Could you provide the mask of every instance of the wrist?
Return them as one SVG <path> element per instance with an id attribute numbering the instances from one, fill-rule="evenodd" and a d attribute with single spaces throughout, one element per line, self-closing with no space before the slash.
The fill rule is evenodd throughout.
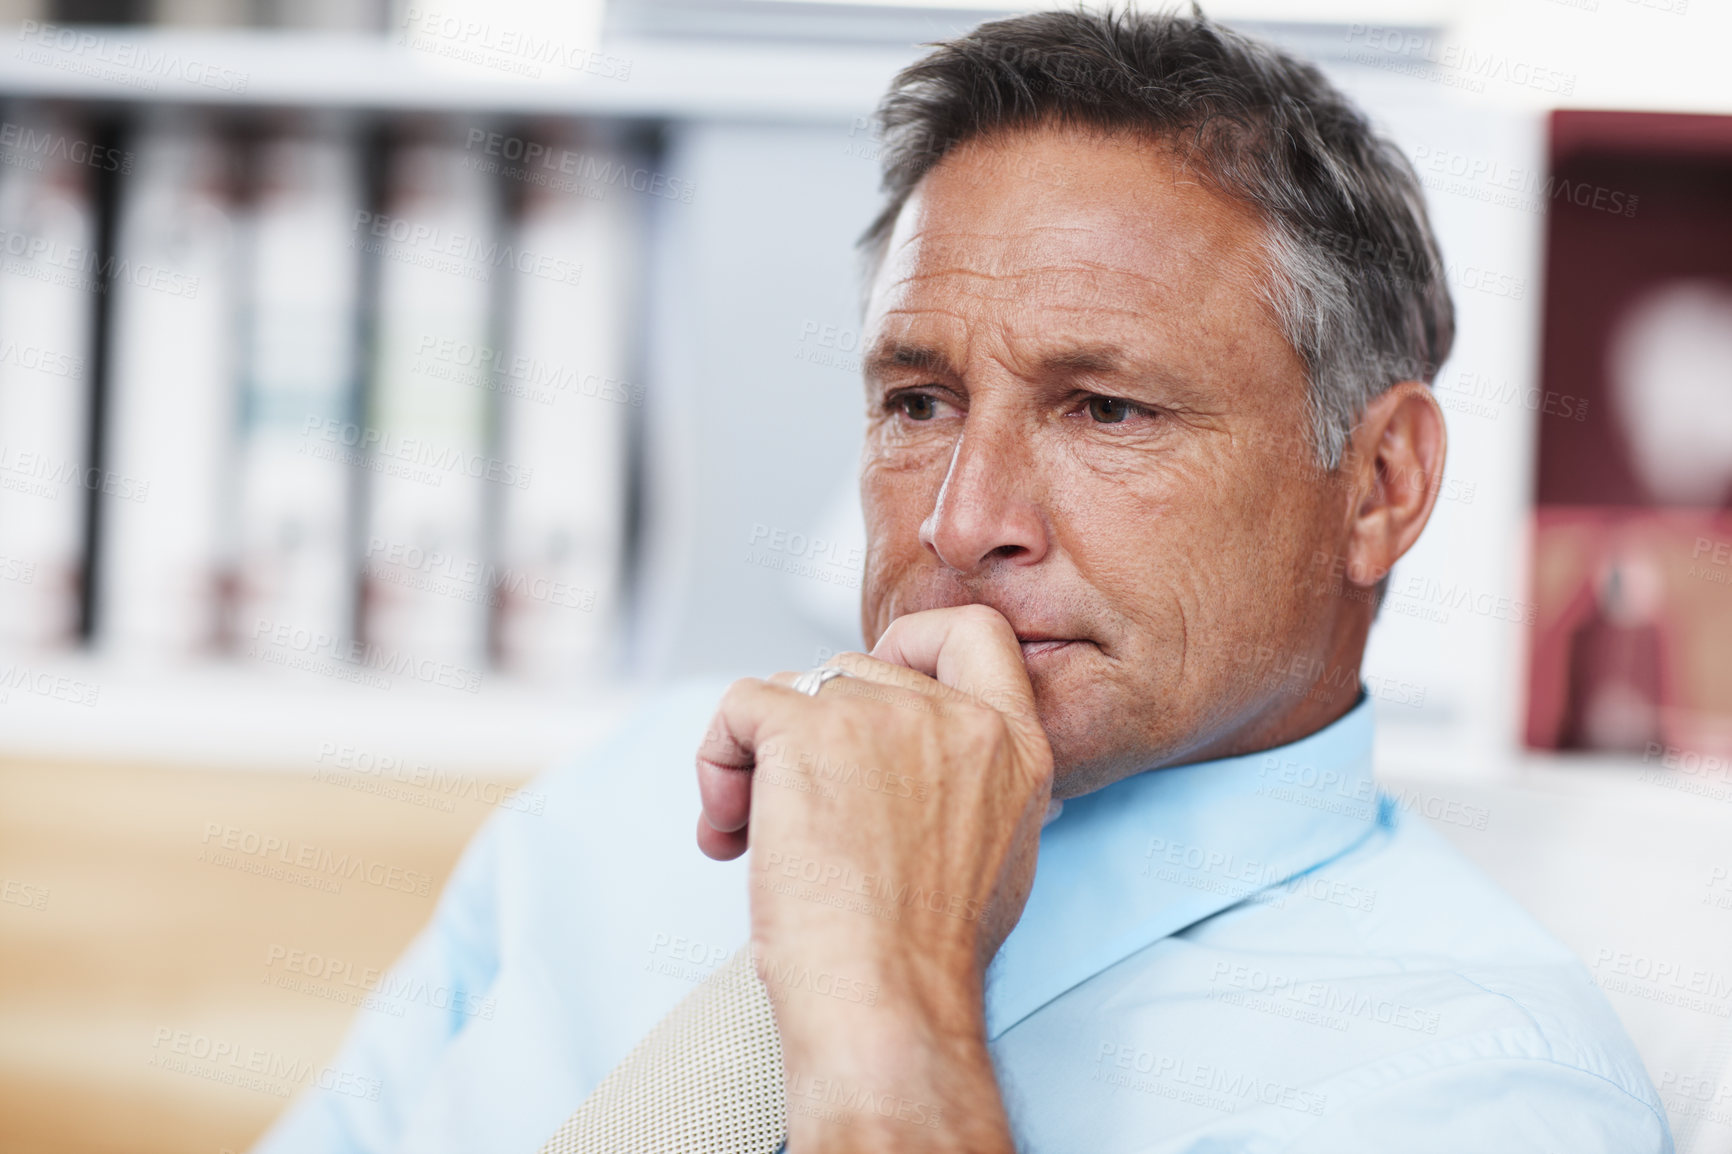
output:
<path id="1" fill-rule="evenodd" d="M 923 1030 L 879 1029 L 868 1035 L 856 1035 L 821 1047 L 784 1051 L 784 1079 L 791 1154 L 850 1154 L 855 1151 L 951 1152 L 979 1154 L 1011 1150 L 1007 1124 L 984 1038 L 937 1037 Z"/>
<path id="2" fill-rule="evenodd" d="M 771 990 L 782 1035 L 790 1151 L 796 1154 L 835 1154 L 858 1150 L 941 1151 L 1010 1151 L 1009 1132 L 986 1044 L 979 983 L 936 989 L 929 983 L 908 986 L 887 977 L 871 1004 L 842 1002 L 801 989 Z"/>
<path id="3" fill-rule="evenodd" d="M 918 951 L 905 942 L 858 934 L 833 934 L 800 943 L 799 950 L 775 942 L 754 942 L 755 966 L 774 1006 L 785 1053 L 798 1053 L 829 1062 L 855 1055 L 862 1066 L 895 1061 L 899 1053 L 912 1048 L 924 1054 L 964 1053 L 984 1044 L 983 981 L 966 949 L 938 951 L 928 939 Z"/>

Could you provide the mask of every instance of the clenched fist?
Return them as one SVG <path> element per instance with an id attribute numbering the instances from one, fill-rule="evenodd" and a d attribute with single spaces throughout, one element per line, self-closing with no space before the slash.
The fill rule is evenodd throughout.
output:
<path id="1" fill-rule="evenodd" d="M 1032 885 L 1040 828 L 1051 797 L 1052 761 L 1014 631 L 998 612 L 979 605 L 911 613 L 893 622 L 870 655 L 846 654 L 833 661 L 850 675 L 829 681 L 814 698 L 792 689 L 793 674 L 736 682 L 724 696 L 697 760 L 702 804 L 697 840 L 706 854 L 723 860 L 751 850 L 752 948 L 777 1009 L 789 1090 L 790 1149 L 1011 1149 L 985 1046 L 981 992 L 984 969 L 1019 917 Z"/>

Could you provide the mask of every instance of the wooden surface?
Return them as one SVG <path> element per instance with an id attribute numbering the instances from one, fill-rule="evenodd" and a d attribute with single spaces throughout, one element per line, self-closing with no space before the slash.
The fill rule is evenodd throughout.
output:
<path id="1" fill-rule="evenodd" d="M 62 764 L 0 758 L 0 1153 L 216 1154 L 245 1150 L 296 1093 L 322 1076 L 353 1014 L 366 995 L 369 972 L 387 968 L 429 916 L 441 886 L 472 832 L 496 807 L 497 787 L 479 788 L 474 779 L 420 786 L 362 774 L 222 771 Z"/>

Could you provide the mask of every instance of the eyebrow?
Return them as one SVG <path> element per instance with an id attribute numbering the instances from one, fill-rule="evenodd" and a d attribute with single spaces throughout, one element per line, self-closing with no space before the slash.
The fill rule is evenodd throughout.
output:
<path id="1" fill-rule="evenodd" d="M 1088 374 L 1112 375 L 1124 371 L 1125 363 L 1122 352 L 1115 347 L 1106 345 L 1093 345 L 1065 351 L 1048 356 L 1041 361 L 1041 369 L 1044 374 L 1052 376 L 1070 376 Z"/>
<path id="2" fill-rule="evenodd" d="M 1039 375 L 1049 378 L 1069 378 L 1081 376 L 1119 376 L 1131 375 L 1183 386 L 1183 380 L 1160 367 L 1136 365 L 1119 346 L 1108 344 L 1092 344 L 1056 352 L 1042 358 L 1039 364 Z M 895 369 L 909 369 L 957 377 L 964 375 L 953 366 L 948 356 L 941 349 L 926 345 L 888 342 L 868 356 L 864 367 L 866 379 L 871 380 Z"/>
<path id="3" fill-rule="evenodd" d="M 943 352 L 935 347 L 892 342 L 880 347 L 869 356 L 865 368 L 867 377 L 871 378 L 891 369 L 911 369 L 934 372 L 955 376 L 959 375 Z"/>

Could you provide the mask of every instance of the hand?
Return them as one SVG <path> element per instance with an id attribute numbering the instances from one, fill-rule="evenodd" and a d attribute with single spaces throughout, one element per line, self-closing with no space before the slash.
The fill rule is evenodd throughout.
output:
<path id="1" fill-rule="evenodd" d="M 791 688 L 793 675 L 739 681 L 726 693 L 697 760 L 703 808 L 698 843 L 711 857 L 730 858 L 752 848 L 752 940 L 760 971 L 776 1004 L 789 1083 L 790 1148 L 803 1151 L 889 1144 L 899 1149 L 1010 1149 L 1008 1131 L 985 1049 L 981 988 L 984 969 L 1020 915 L 1032 883 L 1041 822 L 1051 795 L 1051 757 L 1016 638 L 1003 616 L 984 606 L 969 606 L 910 614 L 895 621 L 870 655 L 843 655 L 835 661 L 853 676 L 830 681 L 814 699 Z"/>

